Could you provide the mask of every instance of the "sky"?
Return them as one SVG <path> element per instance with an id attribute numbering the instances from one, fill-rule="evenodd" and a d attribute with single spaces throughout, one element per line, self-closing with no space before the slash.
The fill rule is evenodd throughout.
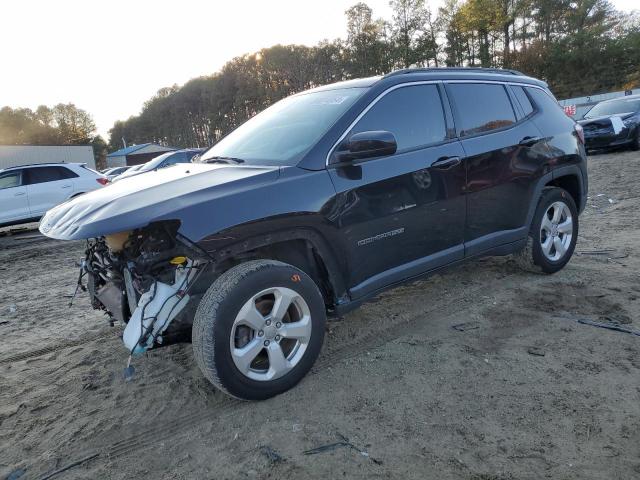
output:
<path id="1" fill-rule="evenodd" d="M 108 139 L 108 131 L 116 120 L 123 120 L 140 112 L 143 103 L 163 87 L 184 83 L 191 78 L 214 73 L 234 57 L 280 43 L 313 45 L 321 40 L 345 37 L 346 25 L 344 11 L 359 0 L 182 0 L 178 1 L 158 0 L 2 0 L 0 8 L 0 106 L 35 108 L 42 104 L 73 103 L 93 115 L 100 134 Z M 365 0 L 377 17 L 391 18 L 388 0 Z M 613 5 L 628 12 L 637 7 L 636 0 L 614 0 Z M 432 0 L 427 2 L 434 12 L 443 0 Z"/>

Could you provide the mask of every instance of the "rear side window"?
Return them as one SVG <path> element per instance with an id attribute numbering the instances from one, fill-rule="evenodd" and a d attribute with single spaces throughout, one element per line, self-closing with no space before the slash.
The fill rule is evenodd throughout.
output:
<path id="1" fill-rule="evenodd" d="M 446 131 L 444 115 L 439 93 L 436 85 L 416 85 L 414 86 L 402 87 L 388 93 L 377 102 L 371 108 L 359 121 L 350 133 L 380 130 L 389 131 L 395 135 L 398 146 L 398 152 L 443 141 L 446 136 Z"/>
<path id="2" fill-rule="evenodd" d="M 452 97 L 457 113 L 456 120 L 461 136 L 467 136 L 499 129 L 513 124 L 516 120 L 512 105 L 504 86 L 496 84 L 448 84 L 448 90 Z"/>
<path id="3" fill-rule="evenodd" d="M 0 190 L 14 187 L 21 186 L 21 170 L 15 170 L 0 174 Z"/>
<path id="4" fill-rule="evenodd" d="M 530 100 L 523 88 L 524 87 L 518 86 L 513 86 L 511 87 L 519 103 L 523 110 L 525 117 L 531 114 L 534 110 Z"/>
<path id="5" fill-rule="evenodd" d="M 46 167 L 36 167 L 28 169 L 27 182 L 30 185 L 62 180 L 77 177 L 78 175 L 65 167 L 53 166 Z"/>

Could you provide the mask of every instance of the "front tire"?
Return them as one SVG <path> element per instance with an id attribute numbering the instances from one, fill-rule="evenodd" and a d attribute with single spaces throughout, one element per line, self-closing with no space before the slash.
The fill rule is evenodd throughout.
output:
<path id="1" fill-rule="evenodd" d="M 575 249 L 578 233 L 578 214 L 576 205 L 572 197 L 566 190 L 556 187 L 544 188 L 532 221 L 525 249 L 516 256 L 517 262 L 526 270 L 550 274 L 561 270 L 569 261 Z"/>
<path id="2" fill-rule="evenodd" d="M 324 302 L 316 283 L 302 271 L 288 264 L 271 260 L 254 260 L 233 267 L 218 278 L 207 291 L 199 304 L 194 320 L 192 338 L 195 359 L 205 377 L 219 389 L 236 398 L 247 400 L 263 400 L 282 393 L 296 385 L 308 372 L 317 358 L 323 342 L 326 317 Z"/>

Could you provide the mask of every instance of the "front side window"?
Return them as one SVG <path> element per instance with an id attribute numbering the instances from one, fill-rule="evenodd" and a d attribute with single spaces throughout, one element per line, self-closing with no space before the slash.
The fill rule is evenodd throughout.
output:
<path id="1" fill-rule="evenodd" d="M 295 165 L 352 105 L 367 89 L 363 88 L 343 88 L 339 89 L 315 91 L 285 98 L 253 117 L 228 135 L 201 156 L 198 161 L 205 162 L 220 157 L 227 157 L 239 159 L 249 164 L 276 165 Z"/>
<path id="2" fill-rule="evenodd" d="M 397 144 L 397 151 L 400 152 L 443 141 L 446 137 L 446 126 L 441 99 L 436 85 L 412 85 L 393 90 L 385 95 L 370 108 L 357 123 L 350 133 L 351 134 L 369 131 L 388 131 L 394 134 Z"/>
<path id="3" fill-rule="evenodd" d="M 460 136 L 468 136 L 495 130 L 510 126 L 516 122 L 515 114 L 509 97 L 503 85 L 495 84 L 449 84 L 448 88 L 457 112 L 456 122 L 460 131 Z"/>
<path id="4" fill-rule="evenodd" d="M 18 171 L 13 171 L 0 174 L 0 190 L 8 188 L 16 187 L 21 185 L 21 170 L 16 170 Z"/>

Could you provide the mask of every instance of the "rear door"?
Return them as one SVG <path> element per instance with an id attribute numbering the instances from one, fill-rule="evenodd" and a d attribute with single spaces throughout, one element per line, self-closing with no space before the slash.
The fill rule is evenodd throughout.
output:
<path id="1" fill-rule="evenodd" d="M 23 175 L 23 171 L 19 169 L 0 173 L 0 224 L 30 218 L 30 214 L 27 196 L 27 190 L 22 181 Z"/>
<path id="2" fill-rule="evenodd" d="M 335 210 L 330 216 L 347 241 L 346 245 L 352 295 L 356 298 L 382 287 L 463 257 L 464 251 L 463 243 L 465 208 L 463 192 L 465 177 L 462 146 L 455 138 L 450 138 L 444 112 L 450 113 L 448 106 L 442 102 L 439 86 L 435 83 L 403 85 L 387 92 L 370 106 L 344 138 L 358 132 L 383 130 L 393 133 L 397 141 L 397 152 L 393 155 L 371 159 L 356 165 L 332 168 L 329 164 L 329 172 L 337 192 Z"/>
<path id="3" fill-rule="evenodd" d="M 542 175 L 547 156 L 547 150 L 539 130 L 531 120 L 536 113 L 529 102 L 525 111 L 509 86 L 499 83 L 466 83 L 448 82 L 447 91 L 453 107 L 457 131 L 466 154 L 467 182 L 466 188 L 467 210 L 465 233 L 466 256 L 474 255 L 496 246 L 516 241 L 525 237 L 528 229 L 527 217 L 536 182 Z M 525 95 L 522 99 L 523 104 L 529 98 Z"/>
<path id="4" fill-rule="evenodd" d="M 49 209 L 61 203 L 70 197 L 74 193 L 73 180 L 77 175 L 64 167 L 56 166 L 35 166 L 25 170 L 26 174 L 26 182 L 30 208 L 32 216 L 41 216 Z"/>

